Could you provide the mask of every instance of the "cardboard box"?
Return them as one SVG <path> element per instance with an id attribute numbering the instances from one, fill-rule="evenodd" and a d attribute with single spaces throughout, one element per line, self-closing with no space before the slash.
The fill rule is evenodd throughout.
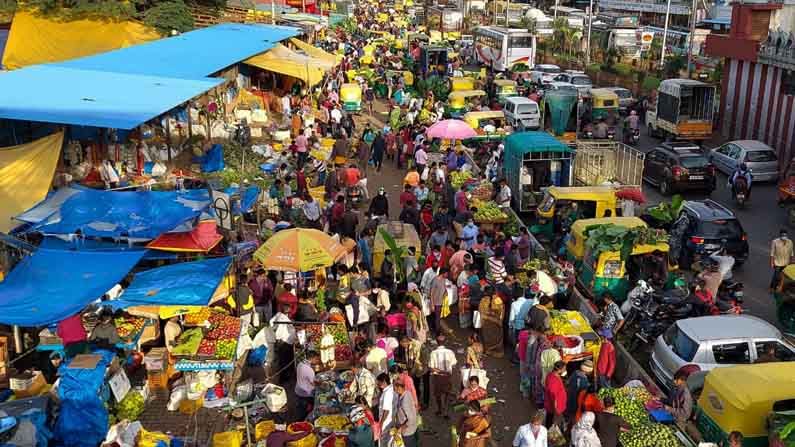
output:
<path id="1" fill-rule="evenodd" d="M 147 381 L 148 387 L 150 391 L 163 390 L 168 390 L 168 374 L 164 371 L 159 372 L 149 372 L 147 375 Z"/>
<path id="2" fill-rule="evenodd" d="M 30 380 L 29 386 L 21 389 L 15 389 L 14 393 L 17 398 L 23 398 L 35 396 L 42 394 L 48 385 L 42 373 L 37 372 Z"/>
<path id="3" fill-rule="evenodd" d="M 168 351 L 164 348 L 153 348 L 146 354 L 144 358 L 144 362 L 146 366 L 147 371 L 158 372 L 165 371 L 167 367 L 168 363 Z"/>
<path id="4" fill-rule="evenodd" d="M 204 398 L 200 398 L 196 400 L 184 399 L 180 402 L 179 407 L 179 412 L 183 414 L 190 415 L 194 414 L 197 411 L 203 406 L 204 402 Z"/>

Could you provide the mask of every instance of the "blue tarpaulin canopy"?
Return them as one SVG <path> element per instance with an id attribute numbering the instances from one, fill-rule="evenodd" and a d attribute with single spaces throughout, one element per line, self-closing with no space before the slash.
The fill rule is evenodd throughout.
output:
<path id="1" fill-rule="evenodd" d="M 120 73 L 160 76 L 171 78 L 197 79 L 206 77 L 258 54 L 268 51 L 281 41 L 299 35 L 299 29 L 292 27 L 265 25 L 226 23 L 191 31 L 183 34 L 108 52 L 58 63 L 58 66 L 87 70 L 96 70 Z"/>
<path id="2" fill-rule="evenodd" d="M 143 256 L 144 251 L 122 252 L 100 251 L 64 251 L 39 248 L 35 253 L 24 258 L 8 275 L 4 281 L 0 283 L 0 323 L 28 327 L 42 326 L 52 324 L 77 313 L 94 300 L 98 299 L 126 276 Z"/>
<path id="3" fill-rule="evenodd" d="M 136 240 L 148 240 L 156 238 L 163 233 L 171 231 L 187 221 L 197 218 L 209 205 L 209 193 L 205 190 L 189 190 L 184 192 L 166 191 L 109 191 L 73 188 L 76 192 L 67 191 L 62 194 L 55 194 L 17 218 L 24 221 L 29 216 L 35 216 L 36 221 L 27 221 L 32 224 L 30 229 L 49 235 L 60 235 L 77 234 L 79 229 L 83 236 L 121 238 Z M 65 199 L 53 206 L 49 201 Z M 35 210 L 40 207 L 48 211 L 39 213 Z"/>
<path id="4" fill-rule="evenodd" d="M 232 261 L 231 257 L 224 257 L 191 262 L 179 263 L 137 273 L 130 285 L 117 300 L 109 302 L 114 309 L 122 309 L 134 306 L 154 306 L 158 305 L 179 306 L 206 306 L 223 279 Z"/>
<path id="5" fill-rule="evenodd" d="M 92 70 L 84 70 L 48 65 L 41 65 L 8 72 L 0 73 L 0 118 L 53 123 L 125 129 L 132 129 L 213 88 L 222 83 L 224 79 L 181 79 L 143 75 L 134 75 Z"/>

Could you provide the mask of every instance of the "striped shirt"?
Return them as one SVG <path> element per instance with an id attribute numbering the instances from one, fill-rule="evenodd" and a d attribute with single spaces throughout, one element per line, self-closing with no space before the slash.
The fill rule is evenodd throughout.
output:
<path id="1" fill-rule="evenodd" d="M 502 260 L 498 259 L 495 257 L 490 257 L 487 262 L 487 274 L 488 280 L 494 284 L 502 284 L 507 274 L 505 266 Z"/>

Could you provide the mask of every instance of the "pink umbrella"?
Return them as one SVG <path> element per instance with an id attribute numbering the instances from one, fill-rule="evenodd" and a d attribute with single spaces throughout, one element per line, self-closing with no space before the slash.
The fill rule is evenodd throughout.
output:
<path id="1" fill-rule="evenodd" d="M 448 119 L 437 122 L 427 129 L 426 135 L 431 138 L 437 138 L 455 140 L 461 140 L 476 137 L 477 133 L 472 128 L 469 124 L 462 120 L 452 119 Z"/>

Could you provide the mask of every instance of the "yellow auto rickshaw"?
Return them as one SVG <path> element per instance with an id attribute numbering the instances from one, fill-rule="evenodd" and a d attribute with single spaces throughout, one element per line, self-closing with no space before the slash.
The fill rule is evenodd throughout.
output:
<path id="1" fill-rule="evenodd" d="M 573 203 L 577 203 L 576 218 L 571 220 L 605 217 L 612 217 L 618 215 L 616 192 L 619 188 L 612 186 L 557 187 L 553 186 L 548 188 L 541 203 L 538 208 L 537 213 L 539 218 L 552 219 L 558 213 L 562 212 L 561 206 L 568 207 Z"/>
<path id="2" fill-rule="evenodd" d="M 470 105 L 476 102 L 478 103 L 487 96 L 486 92 L 482 90 L 465 90 L 461 91 L 455 91 L 449 94 L 448 99 L 448 103 L 445 110 L 445 114 L 454 118 L 460 117 L 470 109 Z"/>
<path id="3" fill-rule="evenodd" d="M 612 224 L 626 228 L 645 227 L 648 225 L 642 219 L 635 217 L 606 217 L 602 218 L 580 219 L 571 224 L 570 237 L 566 244 L 566 251 L 567 257 L 577 268 L 585 255 L 585 239 L 586 241 L 585 231 L 589 228 L 598 225 Z"/>
<path id="4" fill-rule="evenodd" d="M 463 116 L 463 120 L 469 124 L 479 135 L 474 138 L 480 140 L 501 139 L 508 135 L 504 128 L 505 124 L 505 115 L 503 111 L 474 111 L 468 112 Z M 489 128 L 493 125 L 493 129 Z"/>
<path id="5" fill-rule="evenodd" d="M 495 89 L 495 94 L 497 101 L 501 104 L 505 103 L 506 98 L 516 96 L 518 96 L 517 85 L 515 81 L 507 79 L 498 79 L 493 81 Z"/>
<path id="6" fill-rule="evenodd" d="M 475 80 L 470 77 L 451 77 L 450 80 L 450 88 L 451 92 L 462 91 L 470 91 L 475 90 Z"/>
<path id="7" fill-rule="evenodd" d="M 792 382 L 795 375 L 795 362 L 770 362 L 764 363 L 717 368 L 710 370 L 706 375 L 703 388 L 695 408 L 696 425 L 704 441 L 728 446 L 728 436 L 733 430 L 743 433 L 743 447 L 760 447 L 769 445 L 768 430 L 768 417 L 777 411 L 789 410 L 795 397 L 795 387 Z M 757 356 L 765 343 L 782 343 L 772 340 L 768 342 L 750 343 L 750 349 L 757 352 Z"/>
<path id="8" fill-rule="evenodd" d="M 344 83 L 340 89 L 340 100 L 343 104 L 343 109 L 346 111 L 361 111 L 362 91 L 360 84 L 350 83 Z"/>
<path id="9" fill-rule="evenodd" d="M 777 317 L 784 332 L 791 335 L 795 334 L 795 264 L 790 264 L 784 268 L 781 273 L 779 282 L 774 291 L 773 296 L 775 300 Z"/>
<path id="10" fill-rule="evenodd" d="M 592 237 L 599 237 L 591 233 L 585 238 L 583 256 L 576 270 L 576 276 L 582 290 L 593 298 L 598 298 L 606 293 L 610 293 L 618 303 L 622 302 L 626 299 L 628 291 L 640 279 L 656 283 L 665 282 L 672 267 L 667 263 L 669 248 L 667 241 L 667 236 L 663 230 L 648 230 L 647 240 L 634 244 L 628 258 L 622 260 L 622 254 L 620 250 L 605 250 L 599 251 L 599 245 L 589 247 L 588 239 Z M 639 221 L 643 224 L 634 226 L 647 228 L 645 222 Z M 585 233 L 594 225 L 582 229 Z"/>
<path id="11" fill-rule="evenodd" d="M 616 125 L 620 122 L 619 109 L 619 99 L 616 93 L 607 89 L 598 88 L 590 90 L 591 98 L 591 117 L 594 123 L 603 119 L 608 126 L 612 130 L 612 134 L 616 136 Z"/>

